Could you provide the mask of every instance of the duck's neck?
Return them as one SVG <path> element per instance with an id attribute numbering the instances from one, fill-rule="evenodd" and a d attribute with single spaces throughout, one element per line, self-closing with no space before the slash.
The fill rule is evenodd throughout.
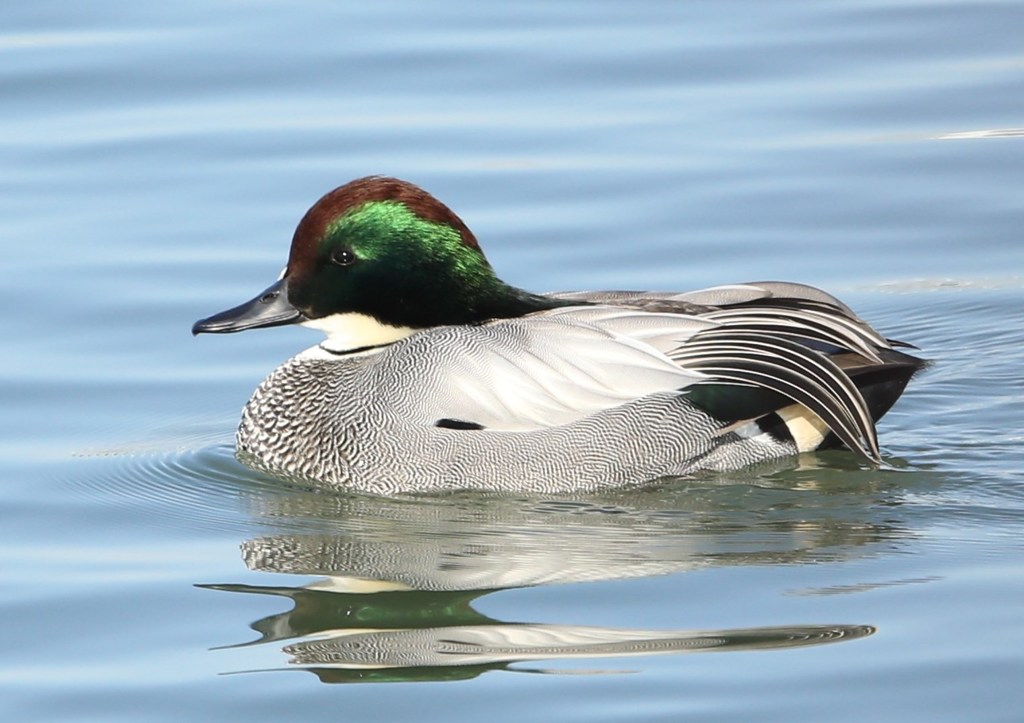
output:
<path id="1" fill-rule="evenodd" d="M 363 349 L 371 349 L 391 344 L 415 333 L 418 329 L 405 326 L 396 326 L 384 323 L 372 316 L 356 312 L 336 314 L 303 322 L 304 326 L 317 329 L 323 332 L 327 338 L 319 345 L 323 350 L 336 354 L 344 354 Z"/>
<path id="2" fill-rule="evenodd" d="M 371 314 L 382 323 L 401 328 L 405 327 L 418 330 L 441 326 L 476 324 L 494 319 L 515 318 L 536 312 L 580 303 L 537 295 L 506 284 L 492 275 L 488 278 L 482 275 L 468 284 L 464 278 L 459 284 L 442 283 L 432 286 L 428 279 L 420 283 L 415 294 L 404 295 L 401 291 L 382 294 L 374 299 Z"/>
<path id="3" fill-rule="evenodd" d="M 533 293 L 499 282 L 487 292 L 479 294 L 462 307 L 464 319 L 456 322 L 450 321 L 446 323 L 480 323 L 491 319 L 516 318 L 532 313 L 573 305 L 579 305 L 581 302 L 551 298 Z"/>
<path id="4" fill-rule="evenodd" d="M 494 319 L 517 318 L 532 313 L 586 302 L 555 299 L 531 293 L 499 282 L 500 286 L 487 293 L 453 300 L 446 298 L 447 303 L 441 305 L 435 304 L 406 305 L 397 300 L 395 312 L 400 310 L 400 315 L 392 316 L 385 314 L 378 316 L 356 312 L 340 313 L 306 321 L 302 325 L 325 332 L 327 338 L 319 347 L 334 354 L 347 354 L 355 350 L 372 349 L 391 344 L 415 333 L 432 327 L 482 323 Z"/>

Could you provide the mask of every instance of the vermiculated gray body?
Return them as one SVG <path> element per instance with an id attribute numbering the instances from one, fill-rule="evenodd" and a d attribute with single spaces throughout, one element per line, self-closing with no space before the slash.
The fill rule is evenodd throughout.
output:
<path id="1" fill-rule="evenodd" d="M 376 493 L 425 492 L 469 488 L 500 491 L 563 492 L 629 485 L 703 469 L 731 469 L 797 452 L 795 445 L 764 434 L 745 436 L 720 430 L 724 425 L 691 403 L 679 389 L 694 382 L 694 372 L 673 367 L 610 368 L 608 379 L 592 379 L 610 367 L 605 358 L 624 364 L 653 357 L 654 349 L 634 347 L 605 328 L 580 323 L 569 313 L 565 319 L 515 319 L 477 326 L 431 329 L 382 349 L 360 354 L 332 355 L 313 349 L 287 361 L 260 384 L 244 411 L 236 442 L 242 458 L 259 467 L 343 489 Z M 483 414 L 519 422 L 525 414 L 551 415 L 555 424 L 540 427 L 531 419 L 512 429 L 453 429 L 435 426 L 440 418 L 477 423 Z M 610 356 L 597 345 L 594 368 L 552 369 L 578 345 L 598 342 L 623 346 Z M 617 403 L 610 399 L 618 384 L 631 390 L 653 386 L 661 390 Z M 666 316 L 667 321 L 686 328 L 676 335 L 695 333 L 688 320 Z M 628 318 L 654 323 L 655 315 L 630 312 Z M 565 402 L 565 409 L 548 409 L 556 399 Z M 527 409 L 506 409 L 502 404 L 523 404 Z"/>

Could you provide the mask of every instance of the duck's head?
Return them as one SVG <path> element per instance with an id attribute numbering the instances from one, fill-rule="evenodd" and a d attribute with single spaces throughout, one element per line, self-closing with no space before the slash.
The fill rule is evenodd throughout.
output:
<path id="1" fill-rule="evenodd" d="M 326 194 L 307 211 L 295 230 L 287 266 L 278 281 L 246 303 L 194 323 L 193 333 L 224 333 L 296 323 L 319 329 L 327 334 L 326 348 L 339 351 L 390 343 L 427 327 L 478 322 L 493 318 L 519 316 L 547 305 L 542 298 L 507 286 L 496 277 L 471 231 L 454 212 L 421 188 L 401 180 L 384 177 L 369 177 L 352 181 Z"/>

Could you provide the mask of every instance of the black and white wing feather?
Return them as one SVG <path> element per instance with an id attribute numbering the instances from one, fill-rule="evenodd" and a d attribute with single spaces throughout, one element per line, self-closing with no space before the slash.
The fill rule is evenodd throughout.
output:
<path id="1" fill-rule="evenodd" d="M 925 365 L 923 361 L 893 348 L 907 345 L 884 338 L 838 299 L 816 288 L 789 282 L 760 282 L 716 287 L 684 293 L 640 292 L 589 292 L 554 295 L 599 304 L 616 304 L 659 314 L 684 314 L 715 324 L 674 345 L 666 336 L 653 340 L 675 363 L 709 376 L 689 392 L 724 419 L 743 421 L 740 410 L 747 408 L 751 420 L 780 408 L 765 407 L 764 395 L 745 394 L 738 388 L 728 395 L 707 393 L 697 387 L 709 385 L 755 388 L 771 392 L 810 411 L 848 448 L 877 463 L 880 457 L 874 422 L 887 410 L 914 373 Z M 722 411 L 721 399 L 730 398 L 728 414 Z M 866 399 L 861 386 L 872 391 L 871 403 Z"/>

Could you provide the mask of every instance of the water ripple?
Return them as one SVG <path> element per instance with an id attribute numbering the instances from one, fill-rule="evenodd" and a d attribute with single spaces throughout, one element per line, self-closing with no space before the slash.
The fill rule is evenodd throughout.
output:
<path id="1" fill-rule="evenodd" d="M 252 519 L 245 515 L 243 500 L 252 496 L 271 495 L 285 489 L 280 481 L 254 473 L 235 460 L 232 446 L 224 443 L 170 452 L 108 452 L 81 460 L 70 468 L 75 473 L 64 481 L 73 492 L 105 505 L 129 509 L 140 516 L 161 524 L 222 530 L 253 529 Z"/>

